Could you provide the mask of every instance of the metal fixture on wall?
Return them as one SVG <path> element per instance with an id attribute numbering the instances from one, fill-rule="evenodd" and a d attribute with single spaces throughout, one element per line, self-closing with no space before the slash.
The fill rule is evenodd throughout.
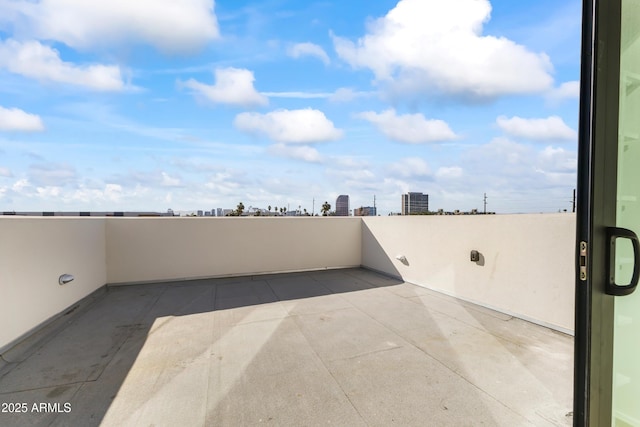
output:
<path id="1" fill-rule="evenodd" d="M 75 278 L 73 275 L 69 274 L 64 274 L 60 276 L 58 281 L 60 286 L 61 285 L 64 285 L 74 280 Z"/>
<path id="2" fill-rule="evenodd" d="M 398 260 L 402 263 L 406 265 L 409 265 L 409 263 L 406 257 L 407 256 L 401 255 L 397 255 L 396 258 Z"/>

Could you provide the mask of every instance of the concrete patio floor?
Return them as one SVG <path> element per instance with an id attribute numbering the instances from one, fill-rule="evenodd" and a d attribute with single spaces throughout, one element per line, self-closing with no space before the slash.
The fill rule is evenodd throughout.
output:
<path id="1" fill-rule="evenodd" d="M 518 426 L 572 425 L 573 337 L 363 269 L 348 269 L 298 273 L 112 287 L 92 295 L 77 309 L 2 356 L 6 359 L 0 367 L 0 402 L 7 411 L 10 404 L 26 403 L 26 413 L 0 412 L 1 426 L 141 426 L 179 426 L 305 425 L 374 426 L 401 425 L 432 426 L 491 425 Z"/>

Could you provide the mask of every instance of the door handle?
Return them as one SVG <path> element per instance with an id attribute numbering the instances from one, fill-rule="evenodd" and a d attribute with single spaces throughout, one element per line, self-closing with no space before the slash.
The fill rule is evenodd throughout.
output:
<path id="1" fill-rule="evenodd" d="M 614 227 L 607 227 L 606 230 L 608 246 L 607 249 L 608 258 L 607 267 L 607 280 L 605 290 L 608 295 L 622 296 L 632 294 L 637 287 L 640 276 L 640 243 L 637 235 L 632 231 L 627 229 Z M 617 238 L 622 238 L 630 240 L 632 244 L 634 254 L 633 259 L 633 273 L 630 283 L 625 285 L 619 285 L 615 283 L 615 243 Z"/>

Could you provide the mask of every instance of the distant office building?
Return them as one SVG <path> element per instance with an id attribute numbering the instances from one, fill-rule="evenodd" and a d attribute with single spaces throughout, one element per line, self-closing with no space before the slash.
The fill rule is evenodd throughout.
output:
<path id="1" fill-rule="evenodd" d="M 415 192 L 411 192 L 402 195 L 402 202 L 401 211 L 402 215 L 419 214 L 428 212 L 428 194 L 426 194 Z"/>
<path id="2" fill-rule="evenodd" d="M 198 217 L 202 217 L 203 215 L 203 210 L 197 210 L 197 215 Z"/>
<path id="3" fill-rule="evenodd" d="M 216 216 L 218 216 L 219 217 L 224 216 L 223 213 L 223 209 L 221 208 L 217 208 L 216 211 Z"/>
<path id="4" fill-rule="evenodd" d="M 375 207 L 362 207 L 354 209 L 354 216 L 376 216 L 377 214 L 377 208 Z"/>
<path id="5" fill-rule="evenodd" d="M 336 216 L 349 216 L 349 196 L 347 195 L 339 195 L 336 201 Z"/>

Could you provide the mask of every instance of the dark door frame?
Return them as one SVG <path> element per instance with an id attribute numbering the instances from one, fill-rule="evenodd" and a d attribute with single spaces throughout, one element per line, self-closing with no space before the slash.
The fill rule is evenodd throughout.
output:
<path id="1" fill-rule="evenodd" d="M 621 0 L 583 0 L 581 68 L 580 120 L 578 149 L 577 194 L 575 333 L 574 356 L 574 426 L 611 425 L 614 297 L 605 294 L 605 286 L 607 279 L 606 251 L 607 247 L 606 227 L 615 226 L 616 205 L 618 126 L 620 67 Z M 586 243 L 587 253 L 581 262 L 581 242 Z M 586 266 L 586 277 L 580 277 L 580 266 Z"/>

